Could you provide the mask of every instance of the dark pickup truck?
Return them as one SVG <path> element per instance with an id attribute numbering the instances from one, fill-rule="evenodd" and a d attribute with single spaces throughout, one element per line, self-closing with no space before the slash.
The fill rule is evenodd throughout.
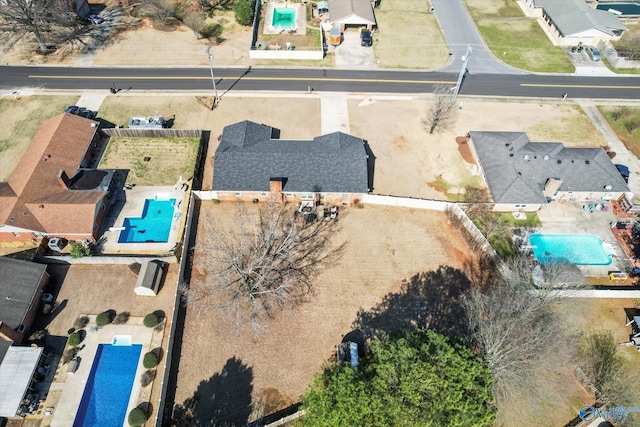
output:
<path id="1" fill-rule="evenodd" d="M 371 30 L 363 29 L 360 34 L 361 36 L 361 45 L 364 46 L 368 47 L 372 46 L 373 42 Z"/>

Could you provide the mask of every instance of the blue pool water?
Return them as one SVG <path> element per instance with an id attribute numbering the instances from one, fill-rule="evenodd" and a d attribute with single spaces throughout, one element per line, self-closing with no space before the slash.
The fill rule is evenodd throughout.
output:
<path id="1" fill-rule="evenodd" d="M 598 10 L 603 10 L 608 11 L 609 9 L 613 9 L 617 11 L 622 13 L 622 16 L 636 16 L 640 15 L 640 3 L 628 2 L 630 3 L 600 3 L 596 6 Z"/>
<path id="2" fill-rule="evenodd" d="M 118 241 L 120 243 L 140 243 L 149 242 L 164 243 L 168 241 L 170 231 L 173 217 L 175 203 L 176 199 L 162 200 L 146 199 L 141 217 L 128 217 L 124 219 L 124 224 L 125 229 L 121 231 Z"/>
<path id="3" fill-rule="evenodd" d="M 73 427 L 123 427 L 127 413 L 127 409 L 138 363 L 140 356 L 142 345 L 136 344 L 129 346 L 114 346 L 110 344 L 99 344 L 96 354 L 74 422 Z"/>
<path id="4" fill-rule="evenodd" d="M 580 265 L 609 265 L 612 261 L 610 256 L 604 250 L 601 239 L 594 235 L 586 234 L 533 234 L 529 236 L 530 245 L 533 247 L 533 253 L 541 264 L 566 263 Z"/>
<path id="5" fill-rule="evenodd" d="M 273 16 L 272 25 L 277 28 L 286 29 L 294 29 L 296 21 L 296 8 L 275 8 Z"/>

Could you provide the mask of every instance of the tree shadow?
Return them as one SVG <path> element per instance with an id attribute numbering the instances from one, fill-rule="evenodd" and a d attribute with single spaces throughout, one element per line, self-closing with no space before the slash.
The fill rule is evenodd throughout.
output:
<path id="1" fill-rule="evenodd" d="M 248 366 L 234 356 L 227 361 L 221 372 L 215 374 L 205 381 L 201 381 L 193 395 L 182 404 L 175 406 L 173 420 L 178 425 L 242 426 L 247 425 L 252 411 L 251 397 L 253 390 L 253 368 Z"/>
<path id="2" fill-rule="evenodd" d="M 465 312 L 461 304 L 462 297 L 469 290 L 472 285 L 466 275 L 460 270 L 447 266 L 440 266 L 436 271 L 419 273 L 404 281 L 399 292 L 387 294 L 377 306 L 367 311 L 360 309 L 352 326 L 356 329 L 360 329 L 368 339 L 380 333 L 393 333 L 405 327 L 419 327 L 428 328 L 454 339 L 461 339 L 466 340 L 469 334 Z"/>

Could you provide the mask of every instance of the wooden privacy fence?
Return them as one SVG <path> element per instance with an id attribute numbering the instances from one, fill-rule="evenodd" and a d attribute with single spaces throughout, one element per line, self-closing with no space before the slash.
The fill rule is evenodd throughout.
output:
<path id="1" fill-rule="evenodd" d="M 118 128 L 106 128 L 101 129 L 108 137 L 130 137 L 163 138 L 201 138 L 203 130 L 189 129 L 142 129 Z"/>

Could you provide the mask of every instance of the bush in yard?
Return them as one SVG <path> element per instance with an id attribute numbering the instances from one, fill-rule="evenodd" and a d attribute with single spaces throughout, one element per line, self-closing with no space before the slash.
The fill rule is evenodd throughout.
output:
<path id="1" fill-rule="evenodd" d="M 141 379 L 141 383 L 142 387 L 146 387 L 150 385 L 153 381 L 157 372 L 154 370 L 147 370 L 142 374 Z"/>
<path id="2" fill-rule="evenodd" d="M 219 41 L 224 29 L 219 23 L 208 23 L 203 26 L 199 31 L 199 35 L 203 38 L 213 41 Z"/>
<path id="3" fill-rule="evenodd" d="M 235 18 L 239 24 L 244 26 L 248 26 L 252 25 L 254 17 L 255 5 L 255 0 L 237 0 L 233 7 Z"/>
<path id="4" fill-rule="evenodd" d="M 143 360 L 143 365 L 145 369 L 151 369 L 155 368 L 158 364 L 158 358 L 156 354 L 152 352 L 148 352 L 144 355 Z"/>
<path id="5" fill-rule="evenodd" d="M 91 255 L 91 251 L 89 247 L 82 244 L 83 243 L 77 242 L 72 242 L 70 248 L 70 256 L 74 259 L 76 259 Z"/>
<path id="6" fill-rule="evenodd" d="M 75 347 L 81 343 L 82 339 L 81 335 L 77 332 L 74 332 L 69 336 L 68 341 L 68 345 L 71 347 Z"/>
<path id="7" fill-rule="evenodd" d="M 77 318 L 74 324 L 74 327 L 77 329 L 81 329 L 85 328 L 90 321 L 89 317 L 87 316 L 81 316 Z"/>
<path id="8" fill-rule="evenodd" d="M 144 425 L 147 419 L 148 418 L 146 413 L 140 408 L 135 408 L 133 409 L 132 409 L 128 416 L 128 422 L 130 426 L 135 427 Z"/>
<path id="9" fill-rule="evenodd" d="M 159 319 L 156 313 L 150 313 L 144 317 L 143 324 L 147 327 L 152 328 L 158 325 L 159 323 Z"/>
<path id="10" fill-rule="evenodd" d="M 97 315 L 96 320 L 96 325 L 100 327 L 104 326 L 108 324 L 112 321 L 110 313 L 105 311 Z"/>

